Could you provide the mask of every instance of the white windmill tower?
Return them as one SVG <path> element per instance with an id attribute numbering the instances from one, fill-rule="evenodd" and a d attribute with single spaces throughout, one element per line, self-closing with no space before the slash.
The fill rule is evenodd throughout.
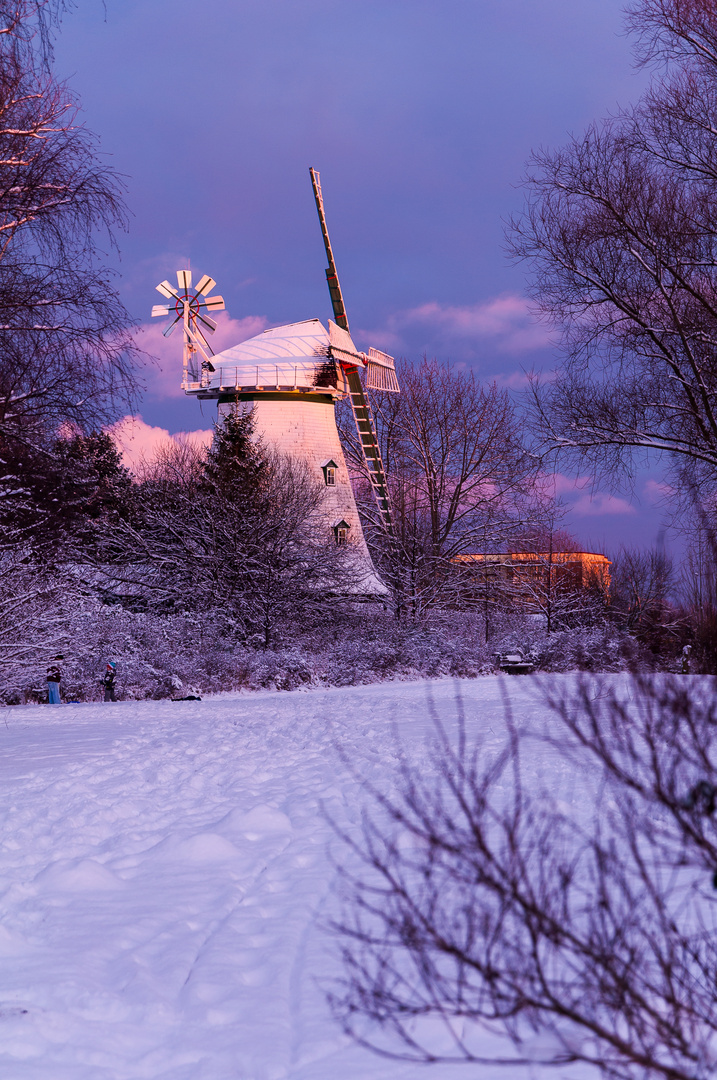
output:
<path id="1" fill-rule="evenodd" d="M 329 265 L 326 272 L 335 321 L 329 320 L 326 328 L 317 318 L 276 327 L 213 356 L 204 335 L 215 330 L 215 325 L 205 312 L 224 308 L 222 297 L 208 297 L 216 282 L 205 276 L 192 294 L 189 271 L 178 271 L 179 292 L 165 281 L 156 288 L 173 303 L 153 307 L 152 316 L 175 314 L 166 335 L 182 320 L 184 331 L 183 388 L 186 394 L 204 400 L 217 400 L 219 418 L 238 406 L 253 412 L 255 434 L 266 444 L 301 461 L 325 486 L 324 510 L 336 543 L 351 542 L 364 569 L 364 593 L 381 596 L 386 590 L 376 575 L 364 539 L 336 423 L 335 401 L 349 397 L 369 476 L 383 526 L 389 534 L 393 533 L 388 488 L 366 389 L 399 390 L 393 358 L 378 350 L 358 351 L 351 337 L 325 218 L 319 174 L 311 168 L 311 178 Z"/>

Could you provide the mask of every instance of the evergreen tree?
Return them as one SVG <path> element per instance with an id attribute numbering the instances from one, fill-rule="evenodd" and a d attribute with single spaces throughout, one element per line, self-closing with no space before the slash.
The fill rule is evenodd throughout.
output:
<path id="1" fill-rule="evenodd" d="M 125 514 L 132 497 L 132 481 L 110 436 L 102 432 L 94 432 L 88 435 L 77 435 L 70 439 L 59 439 L 48 449 L 28 445 L 25 441 L 10 437 L 0 438 L 0 545 L 4 548 L 29 544 L 36 550 L 53 548 L 69 538 L 81 543 L 86 542 L 101 518 L 109 513 Z"/>
<path id="2" fill-rule="evenodd" d="M 236 411 L 227 415 L 222 422 L 215 425 L 214 441 L 208 452 L 203 469 L 203 486 L 215 494 L 233 501 L 239 500 L 255 506 L 257 498 L 265 487 L 269 470 L 268 464 L 264 457 L 262 444 L 254 439 L 254 423 L 253 412 L 243 413 Z"/>
<path id="3" fill-rule="evenodd" d="M 132 491 L 132 479 L 129 470 L 122 464 L 121 455 L 113 439 L 105 432 L 93 432 L 88 435 L 79 434 L 72 438 L 58 440 L 55 446 L 55 453 L 64 478 L 70 500 L 79 506 L 82 516 L 96 519 L 108 511 L 124 512 Z"/>

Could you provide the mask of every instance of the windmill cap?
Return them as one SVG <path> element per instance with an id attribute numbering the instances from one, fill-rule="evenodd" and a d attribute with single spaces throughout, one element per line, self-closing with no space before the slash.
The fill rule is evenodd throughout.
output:
<path id="1" fill-rule="evenodd" d="M 325 371 L 330 359 L 330 342 L 327 330 L 317 318 L 272 328 L 217 354 L 212 360 L 214 370 L 205 389 L 197 387 L 196 391 L 213 396 L 231 392 L 256 390 L 260 392 L 299 391 L 323 395 L 337 393 L 336 374 L 333 383 Z"/>

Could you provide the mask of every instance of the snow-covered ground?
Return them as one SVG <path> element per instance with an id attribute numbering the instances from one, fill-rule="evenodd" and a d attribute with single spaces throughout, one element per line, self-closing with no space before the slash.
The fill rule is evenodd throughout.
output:
<path id="1" fill-rule="evenodd" d="M 361 774 L 381 786 L 390 784 L 396 757 L 394 726 L 414 757 L 427 753 L 433 732 L 431 712 L 454 718 L 457 688 L 464 698 L 469 727 L 497 741 L 502 737 L 505 686 L 518 714 L 540 709 L 532 680 L 488 678 L 462 682 L 396 683 L 323 691 L 234 695 L 197 702 L 134 702 L 13 708 L 0 713 L 0 1073 L 3 1080 L 370 1080 L 474 1078 L 476 1067 L 418 1066 L 379 1058 L 351 1044 L 332 1023 L 319 982 L 336 971 L 332 943 L 320 926 L 331 902 L 334 873 L 328 851 L 333 836 L 321 807 L 349 829 L 359 818 L 362 791 L 337 752 L 337 742 Z"/>

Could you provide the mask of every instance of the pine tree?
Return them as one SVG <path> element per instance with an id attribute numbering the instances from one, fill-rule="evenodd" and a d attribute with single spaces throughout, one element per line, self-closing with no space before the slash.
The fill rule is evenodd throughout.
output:
<path id="1" fill-rule="evenodd" d="M 243 413 L 236 411 L 227 415 L 221 423 L 215 425 L 214 441 L 208 452 L 203 471 L 204 486 L 212 492 L 233 502 L 240 500 L 247 504 L 254 505 L 268 478 L 269 466 L 263 455 L 261 443 L 255 440 L 253 412 Z"/>
<path id="2" fill-rule="evenodd" d="M 58 440 L 55 446 L 55 453 L 68 489 L 67 494 L 73 503 L 81 503 L 80 511 L 82 515 L 94 519 L 109 511 L 122 512 L 131 496 L 132 479 L 128 469 L 122 464 L 121 455 L 111 436 L 104 432 L 93 432 L 88 435 L 78 435 L 71 439 Z"/>
<path id="3" fill-rule="evenodd" d="M 71 536 L 75 542 L 86 540 L 98 521 L 108 513 L 124 515 L 132 498 L 132 481 L 110 436 L 102 432 L 94 432 L 88 435 L 79 434 L 70 439 L 60 438 L 50 448 L 28 446 L 24 441 L 0 436 L 0 547 L 31 544 L 35 551 L 54 547 Z"/>

